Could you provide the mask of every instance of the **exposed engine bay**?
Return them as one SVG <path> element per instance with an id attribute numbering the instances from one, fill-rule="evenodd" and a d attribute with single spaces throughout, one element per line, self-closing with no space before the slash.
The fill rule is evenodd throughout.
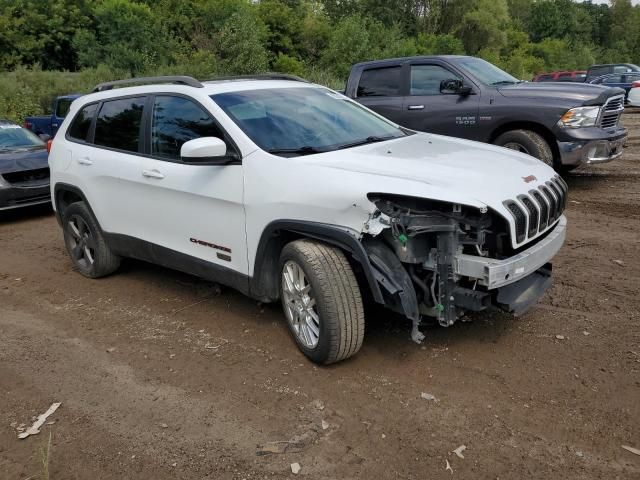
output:
<path id="1" fill-rule="evenodd" d="M 522 313 L 536 301 L 551 284 L 551 265 L 547 264 L 530 275 L 497 289 L 492 289 L 481 278 L 459 274 L 458 258 L 481 258 L 481 261 L 492 262 L 514 256 L 519 252 L 511 247 L 508 221 L 488 208 L 478 208 L 411 197 L 370 194 L 369 199 L 378 207 L 365 226 L 365 235 L 362 241 L 379 276 L 378 280 L 385 294 L 386 306 L 404 315 L 413 321 L 412 339 L 419 343 L 425 338 L 418 328 L 422 316 L 435 318 L 441 326 L 449 327 L 469 311 L 481 311 L 493 306 L 517 314 Z"/>

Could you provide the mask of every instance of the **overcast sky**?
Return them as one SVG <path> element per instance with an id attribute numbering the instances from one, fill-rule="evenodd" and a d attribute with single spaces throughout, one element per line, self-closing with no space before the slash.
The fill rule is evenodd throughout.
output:
<path id="1" fill-rule="evenodd" d="M 606 0 L 592 0 L 593 3 L 603 3 L 610 4 L 610 1 Z M 635 5 L 640 5 L 640 0 L 631 0 L 632 4 Z"/>

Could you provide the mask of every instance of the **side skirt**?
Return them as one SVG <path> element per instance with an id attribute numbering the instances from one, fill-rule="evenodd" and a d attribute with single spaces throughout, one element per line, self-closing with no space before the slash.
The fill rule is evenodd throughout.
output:
<path id="1" fill-rule="evenodd" d="M 234 270 L 164 247 L 131 236 L 103 232 L 106 242 L 116 255 L 141 260 L 196 276 L 208 281 L 219 283 L 239 291 L 245 295 L 252 297 L 249 286 L 251 281 L 250 277 Z"/>

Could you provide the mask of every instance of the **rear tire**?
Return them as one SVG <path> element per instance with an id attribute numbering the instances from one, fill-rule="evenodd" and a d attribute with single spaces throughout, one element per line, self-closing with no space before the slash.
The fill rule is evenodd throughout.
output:
<path id="1" fill-rule="evenodd" d="M 112 252 L 106 243 L 97 222 L 85 202 L 77 202 L 68 206 L 63 213 L 63 230 L 65 245 L 75 267 L 81 274 L 89 278 L 98 278 L 111 274 L 119 267 L 121 259 Z"/>
<path id="2" fill-rule="evenodd" d="M 553 168 L 555 167 L 553 153 L 549 144 L 540 134 L 529 130 L 519 129 L 521 130 L 511 130 L 500 135 L 493 143 L 496 145 L 519 151 L 530 155 L 538 159 Z"/>
<path id="3" fill-rule="evenodd" d="M 364 335 L 364 312 L 361 294 L 355 275 L 343 252 L 337 248 L 309 240 L 298 240 L 285 245 L 280 258 L 280 289 L 283 308 L 289 329 L 301 351 L 314 362 L 320 364 L 331 364 L 345 359 L 355 354 L 361 347 Z"/>

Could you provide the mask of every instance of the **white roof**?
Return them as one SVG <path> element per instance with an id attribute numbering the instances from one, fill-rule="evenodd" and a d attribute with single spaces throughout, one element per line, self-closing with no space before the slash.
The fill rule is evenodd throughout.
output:
<path id="1" fill-rule="evenodd" d="M 288 88 L 313 88 L 315 87 L 326 88 L 319 85 L 299 81 L 287 80 L 274 80 L 230 79 L 228 80 L 215 80 L 202 82 L 204 88 L 193 87 L 188 85 L 168 83 L 164 84 L 149 84 L 129 87 L 117 88 L 89 94 L 81 97 L 80 103 L 85 104 L 91 102 L 109 98 L 133 95 L 140 95 L 154 93 L 179 93 L 194 97 L 202 96 L 203 94 L 208 96 L 220 93 L 265 89 Z"/>

